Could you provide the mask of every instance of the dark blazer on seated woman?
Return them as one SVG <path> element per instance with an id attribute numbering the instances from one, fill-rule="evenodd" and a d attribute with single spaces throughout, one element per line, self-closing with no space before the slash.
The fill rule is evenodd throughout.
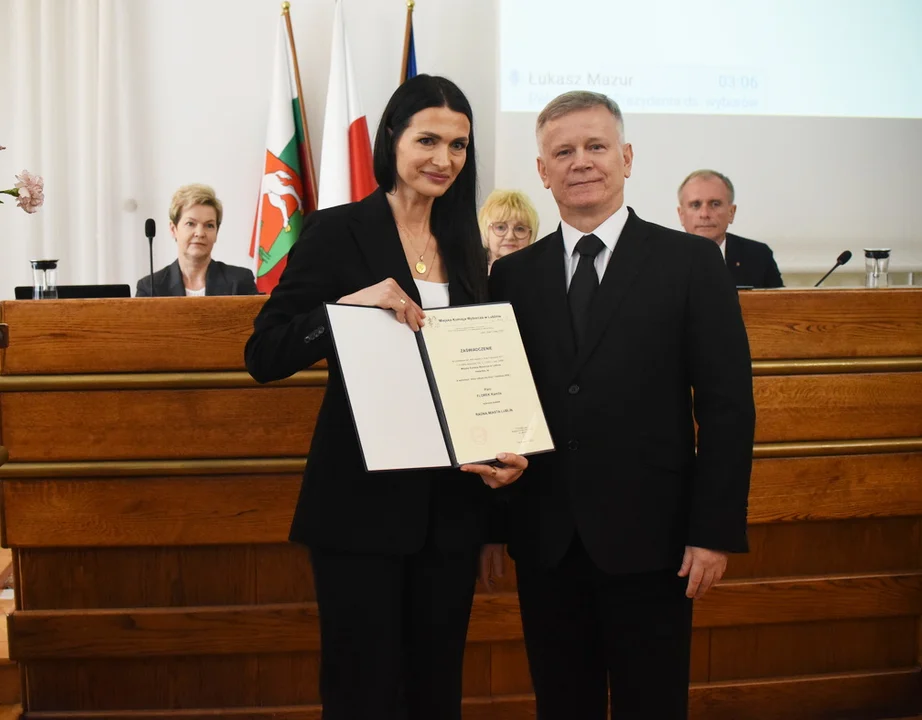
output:
<path id="1" fill-rule="evenodd" d="M 205 292 L 205 296 L 253 295 L 258 294 L 253 272 L 246 268 L 226 264 L 212 259 L 207 267 Z M 154 291 L 153 295 L 158 297 L 175 296 L 185 296 L 186 292 L 178 260 L 174 260 L 171 264 L 153 274 Z M 149 275 L 138 280 L 135 297 L 151 297 L 151 279 Z"/>
<path id="2" fill-rule="evenodd" d="M 326 391 L 316 423 L 301 490 L 290 531 L 290 540 L 306 545 L 333 548 L 341 551 L 403 555 L 420 551 L 431 531 L 433 544 L 448 551 L 481 543 L 490 491 L 477 477 L 451 469 L 366 473 L 323 305 L 392 277 L 417 304 L 421 298 L 410 272 L 385 193 L 379 189 L 363 201 L 312 213 L 288 256 L 288 263 L 280 281 L 254 322 L 254 332 L 245 349 L 246 365 L 253 378 L 262 383 L 285 378 L 326 358 L 329 371 Z M 472 304 L 475 298 L 448 266 L 450 305 Z M 369 362 L 379 349 L 369 348 Z"/>

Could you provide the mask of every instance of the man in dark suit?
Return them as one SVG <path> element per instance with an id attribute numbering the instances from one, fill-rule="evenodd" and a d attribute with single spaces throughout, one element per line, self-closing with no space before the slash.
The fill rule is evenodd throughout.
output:
<path id="1" fill-rule="evenodd" d="M 516 563 L 521 612 L 539 720 L 605 720 L 610 687 L 612 716 L 621 720 L 679 720 L 687 717 L 692 602 L 723 576 L 729 552 L 746 552 L 746 515 L 754 426 L 750 354 L 736 291 L 714 243 L 643 221 L 624 204 L 624 181 L 630 174 L 634 151 L 625 141 L 620 108 L 603 94 L 573 91 L 554 99 L 538 117 L 539 174 L 557 202 L 562 221 L 555 233 L 494 263 L 490 281 L 491 299 L 512 302 L 540 396 L 558 451 L 533 457 L 524 477 L 509 490 L 509 549 Z"/>
<path id="2" fill-rule="evenodd" d="M 678 190 L 678 212 L 681 223 L 686 232 L 708 238 L 718 244 L 737 286 L 750 286 L 754 288 L 783 288 L 783 281 L 770 247 L 766 244 L 728 233 L 728 226 L 733 223 L 736 211 L 734 186 L 728 177 L 715 170 L 696 170 L 684 179 Z"/>

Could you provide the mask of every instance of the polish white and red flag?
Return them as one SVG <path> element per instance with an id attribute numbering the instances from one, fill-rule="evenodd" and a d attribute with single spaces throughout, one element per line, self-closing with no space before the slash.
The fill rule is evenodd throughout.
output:
<path id="1" fill-rule="evenodd" d="M 335 4 L 329 80 L 326 103 L 320 166 L 318 207 L 322 209 L 363 199 L 377 188 L 374 177 L 370 139 L 367 122 L 359 101 L 343 16 L 343 0 L 336 0 Z"/>

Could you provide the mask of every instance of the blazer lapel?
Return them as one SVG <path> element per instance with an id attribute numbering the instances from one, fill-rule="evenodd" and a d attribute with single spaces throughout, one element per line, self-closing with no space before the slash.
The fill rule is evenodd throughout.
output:
<path id="1" fill-rule="evenodd" d="M 216 262 L 212 260 L 209 264 L 206 270 L 206 280 L 205 284 L 206 290 L 206 296 L 213 296 L 230 294 L 228 284 L 224 273 L 218 266 Z"/>
<path id="2" fill-rule="evenodd" d="M 379 282 L 389 277 L 394 279 L 407 294 L 417 303 L 421 302 L 418 290 L 410 272 L 393 216 L 383 190 L 379 189 L 362 201 L 358 212 L 353 215 L 351 220 L 353 232 L 358 245 L 368 261 L 373 273 Z"/>
<path id="3" fill-rule="evenodd" d="M 540 241 L 542 251 L 536 259 L 536 270 L 533 287 L 539 295 L 543 309 L 543 316 L 548 328 L 547 336 L 562 339 L 558 342 L 549 343 L 561 353 L 565 368 L 569 367 L 577 356 L 572 321 L 570 315 L 567 293 L 565 251 L 561 229 L 559 225 L 555 232 Z"/>
<path id="4" fill-rule="evenodd" d="M 724 241 L 725 245 L 724 250 L 726 266 L 735 273 L 737 269 L 741 267 L 742 259 L 739 252 L 739 245 L 730 234 L 727 234 Z"/>
<path id="5" fill-rule="evenodd" d="M 629 217 L 619 238 L 604 274 L 594 303 L 589 321 L 585 342 L 579 350 L 574 371 L 578 371 L 590 356 L 630 287 L 644 268 L 652 248 L 645 241 L 647 233 L 646 224 L 629 209 Z"/>
<path id="6" fill-rule="evenodd" d="M 185 288 L 180 268 L 177 259 L 172 264 L 168 266 L 161 289 L 161 296 L 185 296 Z"/>

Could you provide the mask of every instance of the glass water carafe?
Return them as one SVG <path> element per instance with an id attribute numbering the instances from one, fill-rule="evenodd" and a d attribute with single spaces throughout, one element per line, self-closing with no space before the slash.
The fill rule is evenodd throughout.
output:
<path id="1" fill-rule="evenodd" d="M 888 278 L 888 272 L 890 255 L 891 249 L 875 248 L 864 248 L 865 257 L 866 277 L 865 287 L 870 288 L 877 288 L 888 287 L 889 283 Z"/>
<path id="2" fill-rule="evenodd" d="M 33 299 L 55 299 L 58 297 L 56 277 L 57 267 L 58 260 L 45 259 L 45 260 L 31 260 L 33 275 Z"/>

